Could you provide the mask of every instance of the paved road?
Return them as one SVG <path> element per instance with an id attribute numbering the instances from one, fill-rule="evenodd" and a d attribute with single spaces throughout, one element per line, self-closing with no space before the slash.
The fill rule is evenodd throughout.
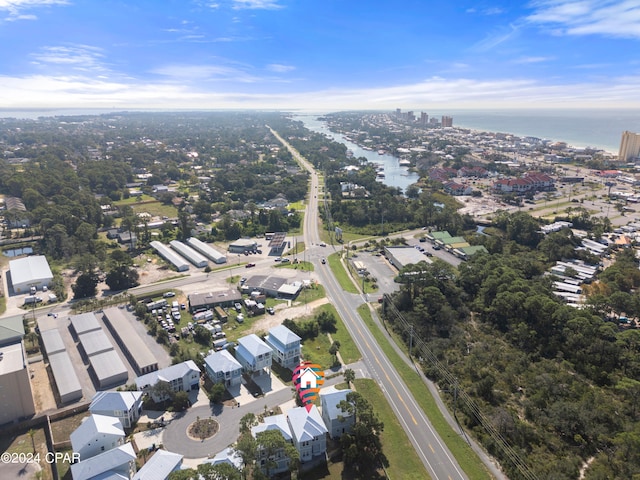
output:
<path id="1" fill-rule="evenodd" d="M 435 479 L 463 479 L 467 478 L 455 459 L 446 446 L 441 440 L 406 386 L 377 343 L 375 339 L 358 314 L 357 307 L 363 303 L 363 299 L 346 293 L 341 288 L 329 270 L 317 265 L 318 274 L 330 300 L 339 313 L 363 357 L 364 362 L 375 380 L 378 382 L 398 419 L 408 436 L 431 477 Z M 320 240 L 317 213 L 318 196 L 310 195 L 304 230 L 305 245 L 319 244 Z M 316 191 L 318 178 L 314 169 L 292 146 L 272 130 L 273 135 L 287 147 L 297 161 L 311 173 L 311 192 Z M 314 249 L 323 247 L 311 247 Z"/>

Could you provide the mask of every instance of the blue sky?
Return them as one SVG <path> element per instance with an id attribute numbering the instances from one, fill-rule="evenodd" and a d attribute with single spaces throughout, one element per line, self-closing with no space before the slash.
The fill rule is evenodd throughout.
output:
<path id="1" fill-rule="evenodd" d="M 315 110 L 540 107 L 640 107 L 640 0 L 534 0 L 530 2 L 497 1 L 361 0 L 0 0 L 0 108 L 84 107 L 97 108 L 262 108 Z"/>

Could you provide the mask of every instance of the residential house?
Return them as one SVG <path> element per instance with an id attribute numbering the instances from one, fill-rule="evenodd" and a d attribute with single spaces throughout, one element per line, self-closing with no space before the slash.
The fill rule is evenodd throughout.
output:
<path id="1" fill-rule="evenodd" d="M 273 351 L 268 345 L 255 334 L 250 334 L 238 340 L 238 346 L 236 350 L 236 357 L 242 366 L 245 373 L 261 375 L 266 372 L 270 375 Z"/>
<path id="2" fill-rule="evenodd" d="M 294 445 L 299 453 L 301 463 L 312 461 L 326 456 L 326 435 L 328 431 L 317 407 L 313 404 L 309 411 L 304 407 L 300 407 L 292 408 L 287 414 L 287 418 L 291 431 Z"/>
<path id="3" fill-rule="evenodd" d="M 203 463 L 208 463 L 214 465 L 225 463 L 230 465 L 238 470 L 242 470 L 244 465 L 242 458 L 238 452 L 232 448 L 229 447 L 215 455 L 212 459 L 203 461 Z"/>
<path id="4" fill-rule="evenodd" d="M 174 392 L 185 391 L 189 391 L 198 388 L 201 371 L 192 360 L 189 360 L 137 377 L 135 381 L 138 389 L 148 393 L 153 386 L 160 381 L 168 382 Z M 159 398 L 152 394 L 152 399 L 156 402 L 161 402 L 166 398 Z"/>
<path id="5" fill-rule="evenodd" d="M 105 415 L 118 418 L 125 429 L 133 428 L 140 416 L 142 409 L 142 392 L 136 391 L 98 391 L 93 397 L 88 410 L 93 414 Z"/>
<path id="6" fill-rule="evenodd" d="M 443 184 L 443 188 L 447 194 L 457 196 L 467 195 L 471 195 L 472 189 L 470 186 L 457 183 L 458 182 L 448 181 Z"/>
<path id="7" fill-rule="evenodd" d="M 269 330 L 268 334 L 265 338 L 265 342 L 270 346 L 273 351 L 273 358 L 280 366 L 292 370 L 300 363 L 301 347 L 301 338 L 289 329 L 283 325 L 279 325 Z"/>
<path id="8" fill-rule="evenodd" d="M 132 477 L 136 470 L 135 464 L 136 456 L 135 452 L 131 443 L 126 443 L 117 447 L 90 458 L 71 465 L 72 478 L 75 480 L 88 480 L 98 478 L 107 478 L 111 479 L 120 478 L 119 475 L 127 479 Z"/>
<path id="9" fill-rule="evenodd" d="M 206 373 L 213 383 L 223 383 L 225 387 L 229 387 L 241 384 L 242 378 L 242 366 L 228 351 L 224 349 L 207 356 L 204 360 Z"/>
<path id="10" fill-rule="evenodd" d="M 147 460 L 143 467 L 133 476 L 133 480 L 166 480 L 172 472 L 180 470 L 182 463 L 183 455 L 163 450 L 157 450 L 153 456 Z"/>
<path id="11" fill-rule="evenodd" d="M 341 436 L 345 433 L 349 433 L 355 421 L 355 415 L 342 410 L 339 405 L 341 401 L 346 401 L 348 393 L 352 393 L 350 389 L 338 390 L 332 386 L 322 389 L 320 392 L 322 415 L 323 420 L 331 438 L 335 439 Z"/>
<path id="12" fill-rule="evenodd" d="M 84 419 L 78 428 L 71 433 L 70 438 L 73 452 L 79 454 L 81 461 L 95 456 L 124 444 L 125 433 L 119 419 L 114 417 L 93 414 Z"/>
<path id="13" fill-rule="evenodd" d="M 257 463 L 263 471 L 267 471 L 267 465 L 270 465 L 268 472 L 271 475 L 288 471 L 289 467 L 289 459 L 285 454 L 284 449 L 269 454 L 265 449 L 258 446 L 256 454 Z M 270 430 L 279 430 L 286 442 L 293 443 L 293 439 L 290 426 L 286 416 L 283 413 L 278 415 L 264 417 L 263 422 L 258 425 L 251 428 L 251 433 L 255 439 L 260 432 Z"/>

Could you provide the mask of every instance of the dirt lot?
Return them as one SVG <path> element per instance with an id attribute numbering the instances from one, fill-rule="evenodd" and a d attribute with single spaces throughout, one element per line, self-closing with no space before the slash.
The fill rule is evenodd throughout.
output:
<path id="1" fill-rule="evenodd" d="M 38 414 L 44 411 L 57 408 L 56 402 L 52 388 L 53 382 L 49 378 L 45 362 L 43 360 L 29 364 L 29 369 L 31 376 L 31 382 L 36 414 Z"/>
<path id="2" fill-rule="evenodd" d="M 266 315 L 262 318 L 256 321 L 247 332 L 248 333 L 266 332 L 271 328 L 281 324 L 287 318 L 298 318 L 312 313 L 314 309 L 329 302 L 328 298 L 322 298 L 304 305 L 299 305 L 288 307 L 284 304 L 281 304 L 275 307 L 275 315 Z"/>

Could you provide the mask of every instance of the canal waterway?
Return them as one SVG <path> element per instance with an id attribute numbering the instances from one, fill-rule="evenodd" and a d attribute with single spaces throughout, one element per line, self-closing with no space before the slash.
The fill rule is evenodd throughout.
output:
<path id="1" fill-rule="evenodd" d="M 368 162 L 381 165 L 384 167 L 385 178 L 380 180 L 387 186 L 400 188 L 404 193 L 409 185 L 417 182 L 420 178 L 418 174 L 409 171 L 407 167 L 401 167 L 399 164 L 399 158 L 389 154 L 379 154 L 375 151 L 365 150 L 358 145 L 344 138 L 342 135 L 331 132 L 324 121 L 317 119 L 322 114 L 298 114 L 292 117 L 295 120 L 302 121 L 305 127 L 310 130 L 315 132 L 324 134 L 335 141 L 344 144 L 347 148 L 353 152 L 355 158 L 364 157 Z"/>

